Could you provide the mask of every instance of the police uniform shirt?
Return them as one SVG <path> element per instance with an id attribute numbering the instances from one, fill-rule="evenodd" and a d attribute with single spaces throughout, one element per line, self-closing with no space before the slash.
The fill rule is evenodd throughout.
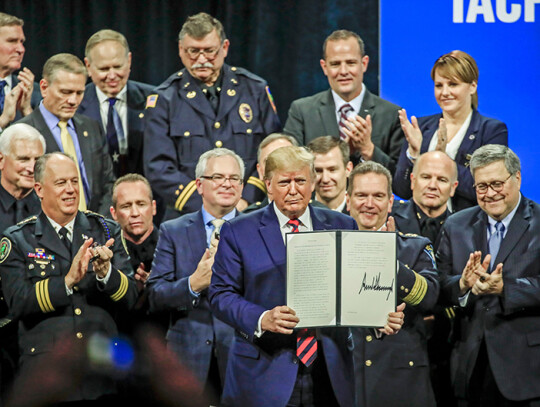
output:
<path id="1" fill-rule="evenodd" d="M 136 244 L 131 241 L 126 239 L 123 236 L 130 258 L 130 262 L 132 266 L 133 270 L 137 270 L 141 262 L 145 265 L 145 271 L 150 271 L 153 259 L 156 246 L 158 241 L 159 233 L 158 229 L 154 226 L 152 231 L 150 235 L 140 244 Z"/>
<path id="2" fill-rule="evenodd" d="M 421 235 L 428 238 L 434 245 L 436 250 L 438 243 L 438 237 L 441 229 L 447 217 L 451 214 L 448 209 L 442 214 L 437 217 L 432 218 L 427 215 L 413 202 L 413 203 L 420 227 Z"/>

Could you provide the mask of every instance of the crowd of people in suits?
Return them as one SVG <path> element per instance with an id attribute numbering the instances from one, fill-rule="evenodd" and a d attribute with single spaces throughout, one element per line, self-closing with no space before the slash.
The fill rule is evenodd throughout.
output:
<path id="1" fill-rule="evenodd" d="M 320 63 L 330 89 L 292 102 L 283 128 L 267 83 L 249 70 L 225 64 L 230 45 L 221 22 L 204 12 L 188 17 L 177 37 L 182 68 L 156 87 L 129 79 L 133 58 L 123 34 L 104 28 L 88 38 L 83 59 L 62 52 L 46 60 L 39 82 L 23 64 L 25 38 L 22 19 L 0 12 L 0 187 L 1 365 L 2 402 L 12 405 L 54 405 L 61 403 L 116 402 L 238 406 L 540 406 L 539 326 L 539 205 L 522 195 L 520 159 L 509 148 L 506 124 L 478 113 L 478 68 L 472 56 L 457 50 L 438 57 L 430 73 L 441 113 L 416 119 L 398 106 L 371 93 L 362 82 L 369 63 L 362 39 L 354 32 L 338 29 L 326 38 Z M 396 232 L 398 305 L 383 327 L 295 328 L 301 319 L 285 301 L 286 234 L 331 229 Z M 47 375 L 50 390 L 39 380 Z"/>

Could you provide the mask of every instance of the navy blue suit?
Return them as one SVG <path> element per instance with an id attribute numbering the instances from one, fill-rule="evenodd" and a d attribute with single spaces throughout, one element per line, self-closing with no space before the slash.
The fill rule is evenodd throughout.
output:
<path id="1" fill-rule="evenodd" d="M 459 184 L 453 198 L 451 198 L 454 212 L 469 207 L 477 205 L 476 196 L 473 186 L 474 182 L 469 167 L 470 158 L 476 149 L 487 144 L 497 144 L 508 145 L 508 132 L 506 124 L 498 120 L 486 117 L 474 110 L 472 116 L 471 121 L 463 140 L 458 150 L 455 160 L 458 167 L 458 178 Z M 402 198 L 407 199 L 412 197 L 410 177 L 413 165 L 407 157 L 406 152 L 408 148 L 408 143 L 404 143 L 402 147 L 393 181 L 393 192 Z M 420 153 L 427 152 L 432 138 L 439 125 L 439 120 L 443 114 L 437 114 L 418 118 L 419 127 L 422 132 L 423 138 Z"/>
<path id="2" fill-rule="evenodd" d="M 475 296 L 471 293 L 465 307 L 461 308 L 455 319 L 455 342 L 451 362 L 452 379 L 456 396 L 467 399 L 467 390 L 479 384 L 469 383 L 483 337 L 485 342 L 490 366 L 499 390 L 505 398 L 518 401 L 540 397 L 540 303 L 540 205 L 522 196 L 520 204 L 509 226 L 494 263 L 503 263 L 502 275 L 504 284 L 502 295 Z M 448 218 L 443 228 L 437 259 L 441 276 L 441 298 L 451 305 L 459 305 L 459 280 L 471 252 L 481 250 L 483 258 L 487 252 L 487 215 L 478 206 L 456 213 Z"/>
<path id="3" fill-rule="evenodd" d="M 423 316 L 429 314 L 437 301 L 439 289 L 433 251 L 430 241 L 422 236 L 397 234 L 397 243 L 399 270 L 397 276 L 398 298 L 406 303 L 404 325 L 397 335 L 388 336 L 381 340 L 374 340 L 372 333 L 365 329 L 353 328 L 355 373 L 357 396 L 358 407 L 395 406 L 405 404 L 409 407 L 422 407 L 435 406 L 435 400 L 431 384 L 427 346 L 428 332 Z"/>
<path id="4" fill-rule="evenodd" d="M 229 66 L 225 64 L 222 69 L 222 85 L 219 98 L 219 106 L 216 113 L 195 79 L 184 69 L 172 75 L 164 82 L 156 88 L 156 94 L 151 96 L 147 104 L 146 115 L 144 163 L 146 176 L 167 205 L 166 220 L 198 210 L 202 203 L 200 196 L 196 193 L 195 178 L 195 167 L 201 154 L 216 147 L 224 147 L 235 151 L 245 162 L 246 184 L 243 191 L 243 198 L 250 202 L 261 201 L 266 193 L 265 185 L 257 176 L 256 167 L 258 146 L 266 135 L 281 130 L 279 119 L 273 108 L 266 90 L 267 86 L 264 80 L 244 69 Z"/>
<path id="5" fill-rule="evenodd" d="M 203 385 L 207 379 L 213 350 L 215 349 L 221 378 L 225 378 L 228 355 L 233 336 L 233 329 L 213 316 L 209 308 L 206 289 L 198 297 L 191 295 L 188 278 L 196 269 L 207 247 L 206 233 L 201 210 L 163 223 L 160 227 L 160 233 L 148 286 L 151 311 L 171 311 L 171 320 L 167 335 L 168 345 L 192 371 Z"/>
<path id="6" fill-rule="evenodd" d="M 144 83 L 128 80 L 127 85 L 127 105 L 128 133 L 127 137 L 128 141 L 127 165 L 126 172 L 143 174 L 143 147 L 144 125 L 144 111 L 147 96 L 151 93 L 154 87 Z M 103 122 L 100 111 L 99 101 L 97 95 L 94 83 L 89 83 L 86 87 L 84 97 L 79 107 L 77 112 L 93 119 L 102 124 Z M 106 128 L 103 132 L 106 133 Z"/>
<path id="7" fill-rule="evenodd" d="M 209 296 L 212 310 L 216 316 L 235 328 L 236 334 L 230 355 L 222 401 L 224 405 L 276 407 L 285 406 L 290 398 L 295 384 L 299 367 L 296 355 L 296 334 L 288 335 L 266 332 L 259 338 L 254 337 L 259 318 L 263 312 L 286 303 L 285 283 L 286 275 L 286 251 L 273 203 L 265 208 L 237 218 L 224 225 L 221 231 L 221 238 L 213 269 L 212 282 L 209 288 Z M 318 341 L 323 350 L 331 385 L 341 406 L 353 406 L 354 400 L 352 353 L 352 338 L 348 328 L 323 328 L 317 330 Z M 348 216 L 333 211 L 310 207 L 313 230 L 343 229 L 348 230 L 357 229 L 356 222 Z"/>

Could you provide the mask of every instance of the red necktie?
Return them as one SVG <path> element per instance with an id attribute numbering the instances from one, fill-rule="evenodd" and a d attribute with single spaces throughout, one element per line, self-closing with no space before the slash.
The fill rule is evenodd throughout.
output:
<path id="1" fill-rule="evenodd" d="M 348 104 L 344 104 L 339 110 L 340 114 L 339 127 L 340 139 L 344 140 L 348 137 L 347 136 L 343 131 L 344 128 L 347 128 L 346 122 L 348 115 L 349 112 L 353 111 L 353 110 L 352 106 Z"/>
<path id="2" fill-rule="evenodd" d="M 317 341 L 315 335 L 315 331 L 312 329 L 303 328 L 298 331 L 297 336 L 297 346 L 296 355 L 305 366 L 310 366 L 317 357 Z M 291 225 L 293 233 L 298 233 L 299 229 L 300 221 L 297 219 L 290 219 L 286 224 Z"/>

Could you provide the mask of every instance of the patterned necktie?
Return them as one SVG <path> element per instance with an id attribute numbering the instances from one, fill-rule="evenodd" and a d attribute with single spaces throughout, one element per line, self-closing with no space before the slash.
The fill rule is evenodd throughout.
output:
<path id="1" fill-rule="evenodd" d="M 344 141 L 347 137 L 347 136 L 343 131 L 344 128 L 347 128 L 346 121 L 349 113 L 353 111 L 352 105 L 348 104 L 344 104 L 339 110 L 340 115 L 339 126 L 340 139 Z"/>
<path id="2" fill-rule="evenodd" d="M 317 357 L 317 340 L 315 336 L 315 330 L 311 329 L 303 328 L 298 331 L 297 336 L 297 346 L 296 355 L 305 366 L 310 366 Z M 297 219 L 291 219 L 286 223 L 292 227 L 292 233 L 298 233 L 299 229 L 300 221 Z"/>
<path id="3" fill-rule="evenodd" d="M 71 243 L 68 237 L 68 229 L 64 227 L 62 227 L 59 231 L 58 233 L 61 240 L 64 245 L 71 254 Z"/>
<path id="4" fill-rule="evenodd" d="M 5 89 L 4 89 L 7 84 L 8 83 L 4 80 L 1 80 L 0 83 L 0 113 L 3 112 L 4 105 L 5 99 Z"/>
<path id="5" fill-rule="evenodd" d="M 63 151 L 66 154 L 70 155 L 74 159 L 77 169 L 79 180 L 79 210 L 84 212 L 87 208 L 83 185 L 83 181 L 80 170 L 78 159 L 72 137 L 67 128 L 67 122 L 63 121 L 59 121 L 58 126 L 61 131 L 61 139 Z"/>
<path id="6" fill-rule="evenodd" d="M 490 269 L 492 269 L 503 239 L 505 228 L 502 222 L 498 221 L 494 227 L 491 227 L 492 232 L 488 242 L 489 248 L 489 254 L 491 254 Z"/>
<path id="7" fill-rule="evenodd" d="M 211 238 L 211 242 L 219 236 L 219 233 L 222 226 L 225 222 L 225 220 L 221 219 L 215 219 L 211 221 L 211 222 L 214 227 L 214 231 L 212 233 Z"/>

